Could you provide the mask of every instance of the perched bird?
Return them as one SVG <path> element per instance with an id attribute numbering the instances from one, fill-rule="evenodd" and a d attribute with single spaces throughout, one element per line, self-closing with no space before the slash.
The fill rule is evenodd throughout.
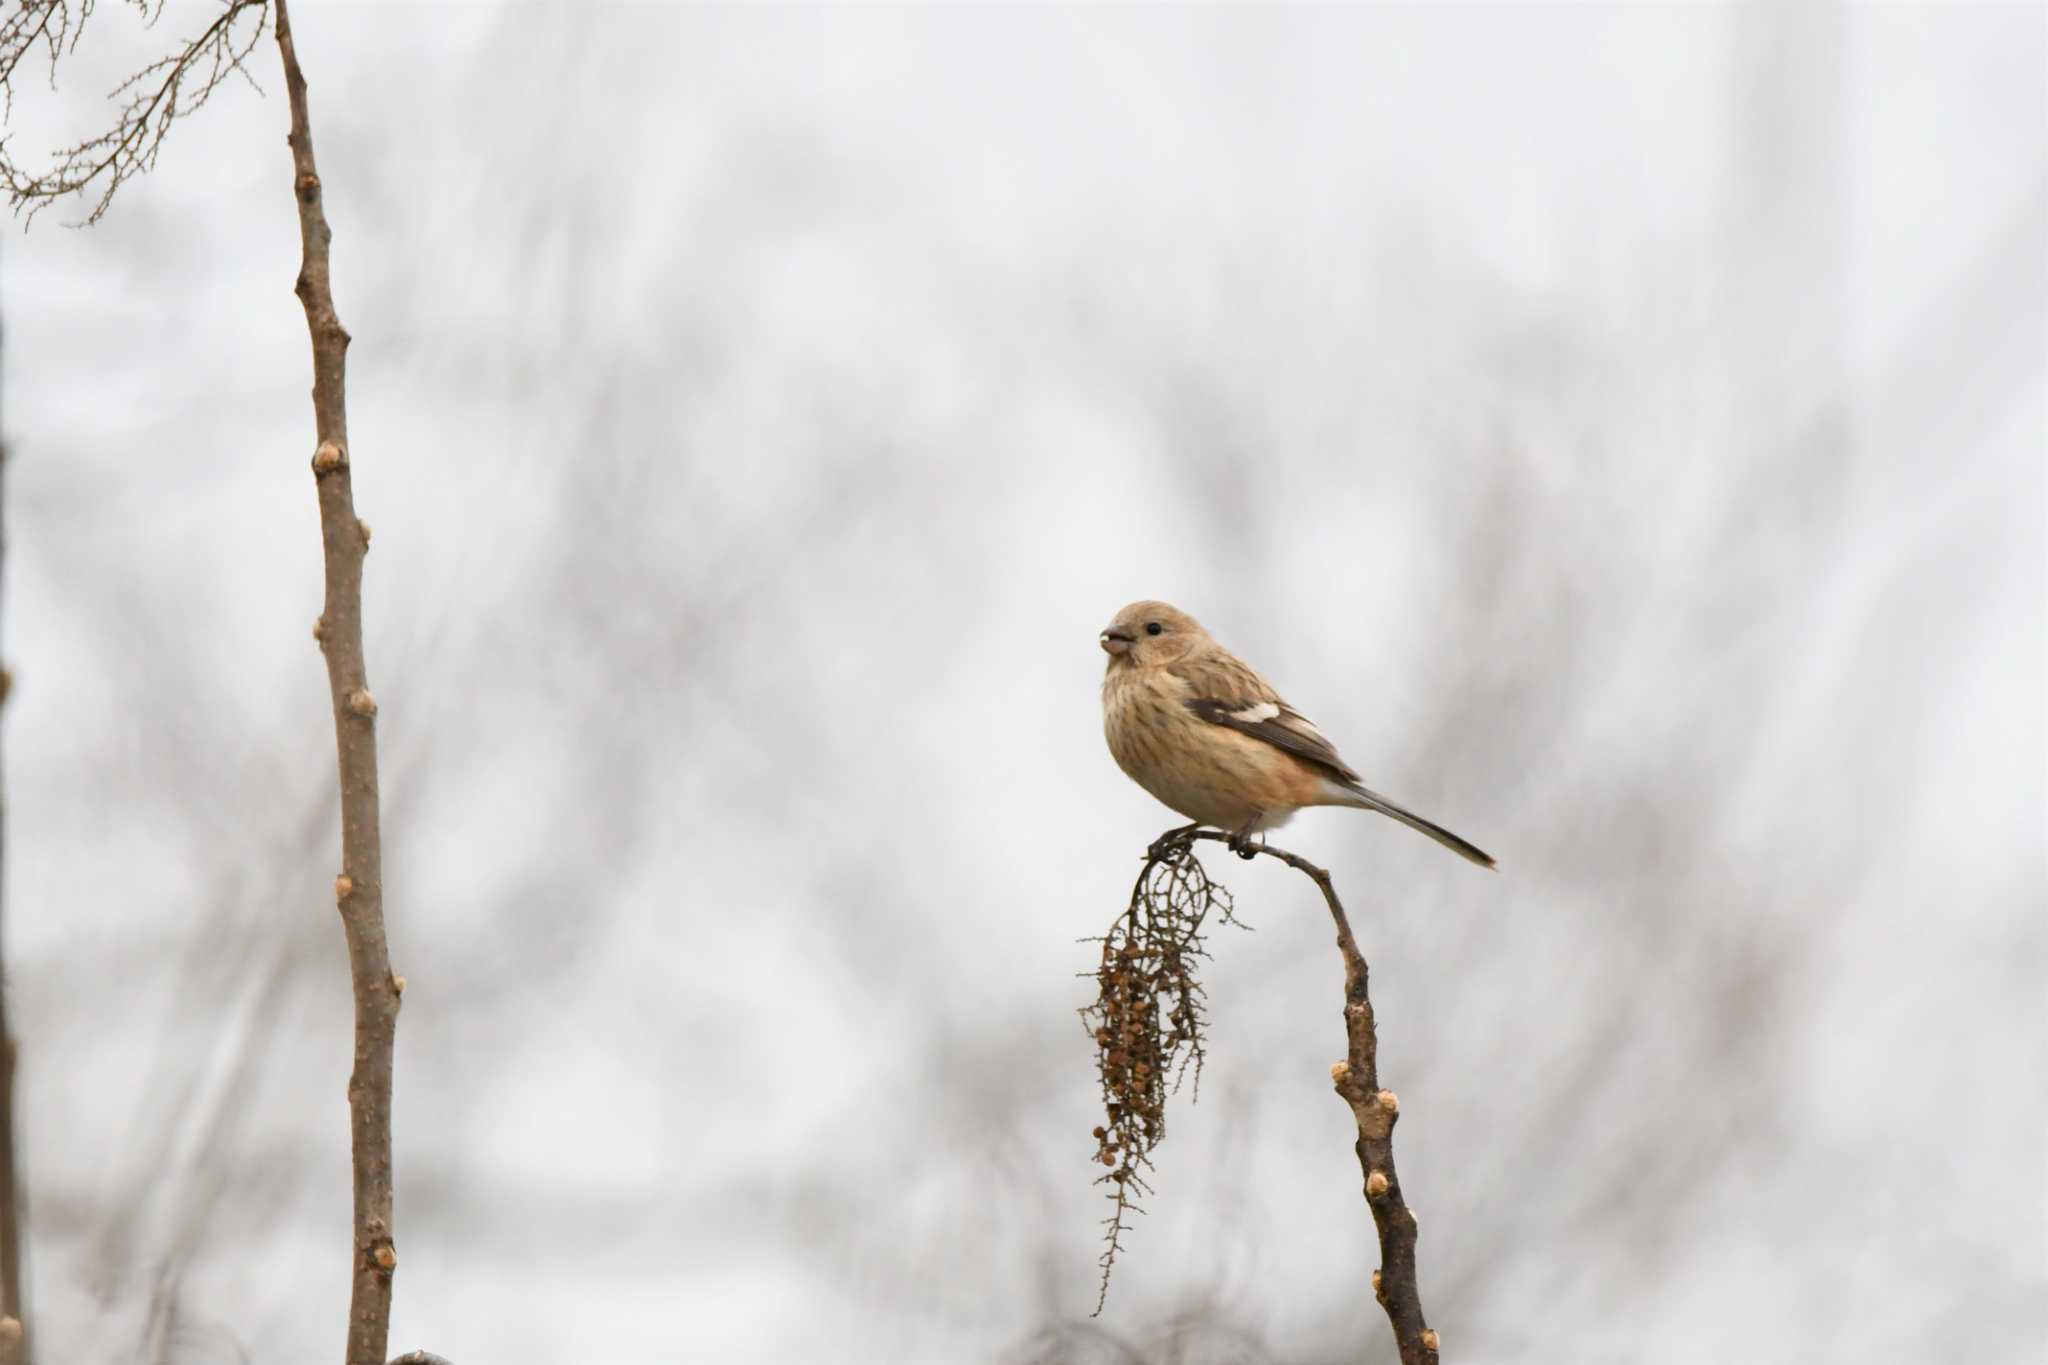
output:
<path id="1" fill-rule="evenodd" d="M 1495 867 L 1493 858 L 1462 838 L 1364 787 L 1327 739 L 1256 672 L 1217 643 L 1196 620 L 1164 602 L 1140 601 L 1123 608 L 1099 637 L 1108 659 L 1102 695 L 1105 733 L 1113 757 L 1126 774 L 1163 803 L 1198 823 L 1229 832 L 1240 851 L 1248 850 L 1251 834 L 1280 826 L 1302 807 L 1335 805 L 1377 811 L 1415 829 L 1483 867 Z"/>

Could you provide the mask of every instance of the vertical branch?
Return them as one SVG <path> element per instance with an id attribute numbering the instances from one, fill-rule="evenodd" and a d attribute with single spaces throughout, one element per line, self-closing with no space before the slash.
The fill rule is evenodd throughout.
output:
<path id="1" fill-rule="evenodd" d="M 6 1014 L 8 981 L 4 968 L 0 968 L 0 1365 L 24 1365 L 28 1358 L 21 1250 L 22 1207 L 17 1169 L 15 1096 L 17 1048 Z M 0 797 L 0 894 L 4 894 L 4 797 Z M 0 707 L 4 707 L 11 689 L 11 673 L 0 665 Z M 0 497 L 0 567 L 5 565 L 4 497 Z M 4 437 L 0 435 L 0 489 L 4 489 L 4 477 L 7 454 Z"/>
<path id="2" fill-rule="evenodd" d="M 1331 1068 L 1336 1091 L 1352 1109 L 1359 1135 L 1355 1147 L 1364 1181 L 1364 1192 L 1378 1231 L 1382 1269 L 1373 1275 L 1374 1290 L 1391 1323 L 1403 1365 L 1438 1365 L 1438 1335 L 1426 1325 L 1419 1298 L 1415 1254 L 1417 1223 L 1404 1201 L 1395 1168 L 1390 1134 L 1399 1115 L 1395 1092 L 1379 1089 L 1376 1060 L 1376 1023 L 1368 992 L 1369 968 L 1358 947 L 1329 873 L 1295 854 L 1267 845 L 1257 845 L 1248 856 L 1271 855 L 1309 876 L 1320 890 L 1332 916 L 1345 969 L 1346 1060 Z M 1202 830 L 1189 837 L 1229 842 L 1229 835 Z"/>
<path id="3" fill-rule="evenodd" d="M 361 617 L 361 577 L 369 533 L 355 515 L 345 409 L 345 357 L 350 338 L 336 315 L 330 288 L 329 239 L 308 118 L 306 83 L 296 53 L 285 0 L 275 0 L 275 27 L 289 100 L 295 195 L 302 241 L 302 263 L 295 289 L 304 309 L 311 340 L 317 447 L 313 460 L 322 530 L 325 576 L 324 610 L 316 631 L 326 658 L 336 730 L 342 822 L 342 869 L 335 886 L 349 953 L 355 1009 L 355 1056 L 349 1088 L 354 1206 L 353 1273 L 346 1355 L 347 1365 L 381 1365 L 387 1343 L 392 1279 L 395 1267 L 390 1116 L 394 1036 L 401 987 L 390 971 L 383 918 L 375 725 L 376 705 L 367 684 Z"/>

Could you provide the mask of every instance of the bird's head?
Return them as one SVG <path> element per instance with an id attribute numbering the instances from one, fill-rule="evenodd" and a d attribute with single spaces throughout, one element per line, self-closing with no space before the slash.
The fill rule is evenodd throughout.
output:
<path id="1" fill-rule="evenodd" d="M 1122 667 L 1150 668 L 1170 664 L 1187 656 L 1208 642 L 1208 634 L 1196 620 L 1168 604 L 1158 601 L 1140 601 L 1121 609 L 1098 638 L 1109 658 L 1108 667 L 1112 670 Z"/>

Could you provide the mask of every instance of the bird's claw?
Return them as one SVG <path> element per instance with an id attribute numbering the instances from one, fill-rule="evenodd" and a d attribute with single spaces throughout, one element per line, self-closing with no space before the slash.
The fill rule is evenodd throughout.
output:
<path id="1" fill-rule="evenodd" d="M 1258 852 L 1258 847 L 1248 834 L 1239 834 L 1232 837 L 1228 845 L 1229 849 L 1241 859 L 1249 861 L 1255 858 Z"/>

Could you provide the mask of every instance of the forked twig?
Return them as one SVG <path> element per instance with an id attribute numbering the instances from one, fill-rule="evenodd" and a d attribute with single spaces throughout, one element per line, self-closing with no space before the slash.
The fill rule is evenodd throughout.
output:
<path id="1" fill-rule="evenodd" d="M 0 137 L 0 182 L 15 209 L 30 219 L 54 201 L 75 193 L 93 204 L 79 226 L 98 222 L 125 181 L 153 169 L 174 123 L 198 109 L 232 75 L 250 79 L 245 64 L 264 32 L 269 0 L 220 0 L 221 8 L 207 28 L 124 79 L 108 96 L 118 104 L 113 126 L 58 151 L 44 170 L 27 170 Z M 15 0 L 0 23 L 0 103 L 11 113 L 15 76 L 38 44 L 46 50 L 52 77 L 59 57 L 73 50 L 94 7 L 92 0 Z M 131 6 L 152 23 L 161 11 L 161 1 L 133 0 Z"/>
<path id="2" fill-rule="evenodd" d="M 1230 893 L 1210 879 L 1193 852 L 1196 841 L 1224 842 L 1244 857 L 1271 856 L 1302 872 L 1316 884 L 1330 912 L 1345 970 L 1346 1058 L 1331 1069 L 1335 1089 L 1353 1111 L 1358 1134 L 1355 1149 L 1380 1243 L 1382 1268 L 1373 1275 L 1374 1290 L 1392 1325 L 1403 1365 L 1437 1365 L 1439 1336 L 1425 1324 L 1415 1273 L 1416 1221 L 1402 1198 L 1390 1138 L 1399 1113 L 1397 1097 L 1378 1086 L 1375 1019 L 1368 992 L 1369 971 L 1328 872 L 1291 852 L 1267 844 L 1241 845 L 1224 833 L 1191 826 L 1172 830 L 1153 842 L 1126 909 L 1102 941 L 1098 1002 L 1082 1012 L 1094 1033 L 1108 1122 L 1095 1130 L 1099 1161 L 1113 1169 L 1102 1179 L 1113 1185 L 1098 1314 L 1129 1212 L 1135 1211 L 1152 1150 L 1163 1137 L 1167 1070 L 1178 1076 L 1203 1058 L 1201 989 L 1192 969 L 1205 953 L 1200 931 L 1212 910 L 1231 920 Z"/>

